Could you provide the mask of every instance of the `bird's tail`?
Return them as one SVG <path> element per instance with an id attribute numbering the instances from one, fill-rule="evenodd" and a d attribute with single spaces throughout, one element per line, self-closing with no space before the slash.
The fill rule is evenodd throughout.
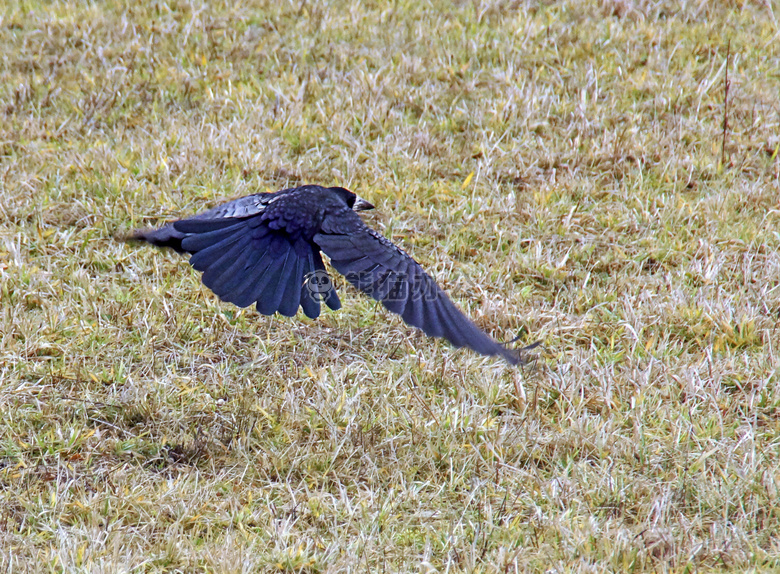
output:
<path id="1" fill-rule="evenodd" d="M 182 241 L 188 234 L 179 231 L 174 228 L 173 224 L 169 224 L 157 229 L 138 229 L 129 234 L 119 234 L 114 237 L 118 240 L 128 242 L 145 242 L 160 247 L 166 247 L 171 248 L 180 253 L 186 252 L 182 247 Z"/>

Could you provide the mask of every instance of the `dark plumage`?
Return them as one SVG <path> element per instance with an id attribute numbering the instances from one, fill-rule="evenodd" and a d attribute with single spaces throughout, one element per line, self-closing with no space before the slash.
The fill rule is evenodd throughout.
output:
<path id="1" fill-rule="evenodd" d="M 335 311 L 342 305 L 323 264 L 321 252 L 329 256 L 331 265 L 355 287 L 379 301 L 409 324 L 421 329 L 429 336 L 445 338 L 457 347 L 466 346 L 483 355 L 499 355 L 513 364 L 524 363 L 518 353 L 508 349 L 485 334 L 460 311 L 427 273 L 405 252 L 364 224 L 356 212 L 374 207 L 345 188 L 308 185 L 269 193 L 258 193 L 229 202 L 192 217 L 173 222 L 158 229 L 136 231 L 129 238 L 192 254 L 190 265 L 203 273 L 202 282 L 223 300 L 244 307 L 255 304 L 260 313 L 270 315 L 277 311 L 286 316 L 295 316 L 300 306 L 308 317 L 315 318 L 320 314 L 320 300 Z"/>

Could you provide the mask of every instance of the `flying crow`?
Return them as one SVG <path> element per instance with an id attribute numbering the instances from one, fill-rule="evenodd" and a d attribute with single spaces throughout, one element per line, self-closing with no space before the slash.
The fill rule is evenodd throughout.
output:
<path id="1" fill-rule="evenodd" d="M 301 306 L 308 317 L 315 318 L 320 314 L 320 300 L 335 311 L 342 305 L 323 263 L 321 251 L 329 257 L 331 266 L 344 275 L 351 284 L 402 317 L 405 322 L 424 331 L 429 336 L 445 338 L 456 347 L 467 347 L 484 355 L 499 355 L 514 365 L 524 362 L 518 353 L 493 340 L 466 317 L 413 258 L 363 222 L 357 213 L 374 207 L 345 188 L 308 185 L 269 193 L 254 194 L 218 206 L 203 213 L 150 230 L 137 230 L 129 238 L 191 254 L 190 264 L 202 273 L 202 282 L 223 300 L 244 308 L 253 304 L 261 314 L 268 315 L 278 312 L 293 317 Z"/>

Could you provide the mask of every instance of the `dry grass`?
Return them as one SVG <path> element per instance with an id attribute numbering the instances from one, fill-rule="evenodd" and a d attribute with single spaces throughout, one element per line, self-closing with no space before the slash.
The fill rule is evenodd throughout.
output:
<path id="1" fill-rule="evenodd" d="M 0 9 L 0 571 L 104 572 L 610 571 L 773 570 L 780 568 L 780 404 L 777 330 L 780 311 L 780 40 L 775 2 L 638 1 L 325 3 L 280 1 L 213 4 L 157 1 L 146 4 L 30 1 Z M 181 257 L 114 242 L 113 233 L 194 212 L 225 198 L 304 182 L 346 185 L 379 206 L 370 222 L 407 247 L 483 327 L 499 337 L 543 338 L 546 347 L 535 366 L 524 371 L 425 338 L 352 290 L 343 290 L 344 309 L 316 320 L 267 318 L 217 302 Z M 727 144 L 722 151 L 726 72 L 729 80 Z"/>

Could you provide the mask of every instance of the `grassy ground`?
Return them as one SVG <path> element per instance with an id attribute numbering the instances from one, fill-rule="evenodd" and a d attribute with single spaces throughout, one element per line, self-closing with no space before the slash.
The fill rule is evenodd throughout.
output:
<path id="1" fill-rule="evenodd" d="M 780 316 L 780 10 L 775 2 L 633 1 L 350 3 L 249 1 L 236 4 L 44 2 L 31 0 L 0 9 L 0 571 L 437 572 L 770 570 L 780 568 L 780 377 L 777 333 Z M 342 289 L 343 309 L 315 320 L 263 316 L 218 302 L 180 256 L 116 242 L 112 235 L 195 212 L 226 198 L 302 183 L 348 186 L 379 207 L 367 220 L 410 250 L 481 326 L 496 337 L 545 341 L 534 366 L 522 370 L 428 339 L 350 289 Z"/>

